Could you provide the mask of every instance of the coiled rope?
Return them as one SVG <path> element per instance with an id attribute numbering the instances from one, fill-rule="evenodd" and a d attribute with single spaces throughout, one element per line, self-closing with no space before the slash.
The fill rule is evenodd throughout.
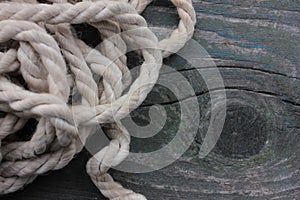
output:
<path id="1" fill-rule="evenodd" d="M 191 0 L 172 0 L 178 11 L 180 18 L 179 25 L 167 39 L 159 41 L 152 31 L 148 28 L 145 20 L 140 14 L 152 0 L 114 0 L 87 1 L 79 2 L 75 1 L 53 0 L 42 3 L 31 0 L 14 0 L 0 3 L 0 43 L 7 44 L 5 49 L 0 52 L 0 143 L 0 195 L 15 192 L 31 182 L 39 175 L 52 170 L 60 169 L 67 165 L 84 146 L 85 140 L 95 132 L 95 128 L 100 124 L 110 139 L 109 145 L 101 150 L 89 160 L 86 167 L 89 175 L 94 183 L 105 196 L 110 199 L 147 199 L 142 195 L 124 188 L 113 180 L 111 176 L 107 173 L 108 169 L 121 163 L 127 156 L 129 152 L 130 136 L 125 127 L 119 121 L 141 104 L 157 81 L 163 57 L 167 57 L 172 53 L 177 52 L 192 36 L 196 19 Z M 102 38 L 101 48 L 93 49 L 76 37 L 71 28 L 71 24 L 79 24 L 88 23 L 98 29 Z M 128 48 L 138 49 L 144 60 L 138 77 L 133 81 L 127 66 L 126 53 Z M 29 134 L 20 131 L 31 117 L 38 122 L 34 132 Z M 76 103 L 70 102 L 70 98 L 77 94 L 81 97 Z M 28 140 L 21 139 L 24 134 L 31 136 Z M 102 77 L 97 81 L 93 76 Z"/>

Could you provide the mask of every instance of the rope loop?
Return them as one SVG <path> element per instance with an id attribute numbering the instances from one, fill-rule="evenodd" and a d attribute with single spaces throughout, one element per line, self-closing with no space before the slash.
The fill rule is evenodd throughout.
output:
<path id="1" fill-rule="evenodd" d="M 110 139 L 110 143 L 90 159 L 86 166 L 87 171 L 94 183 L 106 198 L 117 200 L 142 200 L 147 198 L 130 190 L 115 182 L 107 172 L 110 168 L 119 165 L 129 154 L 130 135 L 120 121 L 142 103 L 157 81 L 162 63 L 162 59 L 181 49 L 192 36 L 196 19 L 191 0 L 171 0 L 177 8 L 180 19 L 179 25 L 168 38 L 159 41 L 154 33 L 149 29 L 146 21 L 140 14 L 153 0 L 101 0 L 97 1 L 57 0 L 50 0 L 40 3 L 35 0 L 13 0 L 0 3 L 0 151 L 0 194 L 8 194 L 22 189 L 25 185 L 31 183 L 38 175 L 65 167 L 84 146 L 86 139 L 94 133 L 97 126 L 103 126 L 107 135 Z M 93 49 L 75 35 L 71 25 L 86 23 L 98 30 L 102 41 L 98 48 Z M 144 61 L 140 69 L 139 75 L 134 81 L 127 65 L 126 52 L 131 49 L 137 49 Z M 35 130 L 24 131 L 26 124 L 32 123 L 33 119 L 36 123 Z"/>

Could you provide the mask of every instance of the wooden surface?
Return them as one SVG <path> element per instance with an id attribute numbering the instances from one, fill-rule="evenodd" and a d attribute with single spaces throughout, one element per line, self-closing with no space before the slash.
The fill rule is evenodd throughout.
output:
<path id="1" fill-rule="evenodd" d="M 218 67 L 224 80 L 228 100 L 227 115 L 224 129 L 215 149 L 205 159 L 199 159 L 198 155 L 200 146 L 202 142 L 201 135 L 205 132 L 210 108 L 209 97 L 205 83 L 199 73 L 183 59 L 176 55 L 166 59 L 165 63 L 181 72 L 190 82 L 196 93 L 200 106 L 201 119 L 199 133 L 190 149 L 175 163 L 161 170 L 149 173 L 139 174 L 131 174 L 111 170 L 113 177 L 125 186 L 143 194 L 150 200 L 167 199 L 300 199 L 300 69 L 300 0 L 208 0 L 204 1 L 194 0 L 198 20 L 194 37 L 209 53 Z M 2 200 L 25 200 L 46 199 L 67 200 L 80 199 L 89 200 L 104 199 L 90 181 L 85 171 L 85 164 L 90 155 L 85 151 L 80 154 L 64 169 L 39 177 L 22 191 L 6 196 L 1 197 Z M 176 121 L 180 114 L 176 98 L 166 90 L 156 86 L 142 106 L 131 115 L 139 123 L 144 123 L 147 119 L 149 106 L 155 103 L 161 103 L 165 108 L 168 115 L 167 122 L 162 131 L 152 138 L 145 140 L 133 138 L 132 151 L 147 151 L 156 149 L 168 143 L 173 136 L 173 130 L 177 128 Z M 167 1 L 157 0 L 148 7 L 144 14 L 150 25 L 157 27 L 174 28 L 179 20 L 175 8 Z M 210 66 L 198 66 L 201 71 L 210 70 Z M 219 92 L 216 87 L 213 92 Z"/>

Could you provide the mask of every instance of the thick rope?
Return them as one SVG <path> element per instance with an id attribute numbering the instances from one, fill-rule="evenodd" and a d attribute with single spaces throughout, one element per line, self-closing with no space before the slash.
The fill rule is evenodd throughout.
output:
<path id="1" fill-rule="evenodd" d="M 106 135 L 111 139 L 109 145 L 101 150 L 89 160 L 86 167 L 89 175 L 94 183 L 105 196 L 110 199 L 147 199 L 142 195 L 124 188 L 111 177 L 107 172 L 110 168 L 119 165 L 129 154 L 130 135 L 120 120 L 125 117 L 142 103 L 157 81 L 163 58 L 180 50 L 192 36 L 196 20 L 195 13 L 190 0 L 172 0 L 178 11 L 180 18 L 179 27 L 173 31 L 169 38 L 159 41 L 151 30 L 147 26 L 145 19 L 140 14 L 152 0 L 120 0 L 82 1 L 51 0 L 44 4 L 31 0 L 14 0 L 0 3 L 0 43 L 6 44 L 6 48 L 0 52 L 0 179 L 0 194 L 6 194 L 22 189 L 25 185 L 30 183 L 39 175 L 49 171 L 63 168 L 81 151 L 87 138 L 93 134 L 98 124 L 102 127 Z M 97 49 L 93 49 L 75 36 L 70 24 L 88 23 L 98 29 L 103 41 Z M 143 58 L 144 62 L 141 67 L 139 76 L 133 81 L 127 63 L 126 53 L 128 49 L 137 49 Z M 30 118 L 34 118 L 37 122 L 36 128 L 33 133 L 25 133 L 21 131 Z M 99 80 L 93 77 L 99 76 Z"/>

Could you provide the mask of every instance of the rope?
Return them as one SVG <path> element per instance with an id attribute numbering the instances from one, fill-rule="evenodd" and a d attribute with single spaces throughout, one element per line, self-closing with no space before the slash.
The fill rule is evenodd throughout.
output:
<path id="1" fill-rule="evenodd" d="M 13 0 L 0 3 L 0 44 L 5 44 L 5 48 L 0 53 L 0 190 L 0 194 L 8 194 L 19 190 L 31 182 L 39 175 L 65 167 L 84 146 L 86 139 L 95 132 L 96 127 L 100 124 L 106 134 L 110 139 L 110 143 L 90 159 L 86 166 L 87 172 L 96 186 L 108 199 L 123 200 L 132 199 L 137 200 L 146 198 L 142 195 L 125 188 L 114 180 L 107 172 L 110 168 L 119 165 L 129 154 L 130 135 L 120 120 L 125 117 L 142 103 L 157 81 L 162 63 L 162 59 L 178 51 L 193 35 L 196 18 L 191 0 L 172 0 L 178 11 L 180 18 L 179 25 L 168 38 L 160 41 L 148 27 L 146 21 L 140 14 L 152 0 L 125 0 L 77 1 L 51 0 L 44 3 L 40 3 L 34 0 Z M 75 36 L 72 31 L 71 24 L 88 23 L 98 29 L 101 35 L 102 42 L 99 48 L 93 49 Z M 127 49 L 138 49 L 144 61 L 141 67 L 139 76 L 133 81 L 127 63 L 126 53 Z M 38 122 L 33 133 L 22 133 L 23 128 L 32 117 Z M 80 97 L 74 102 L 69 101 L 76 95 Z M 95 76 L 101 77 L 96 81 Z"/>

